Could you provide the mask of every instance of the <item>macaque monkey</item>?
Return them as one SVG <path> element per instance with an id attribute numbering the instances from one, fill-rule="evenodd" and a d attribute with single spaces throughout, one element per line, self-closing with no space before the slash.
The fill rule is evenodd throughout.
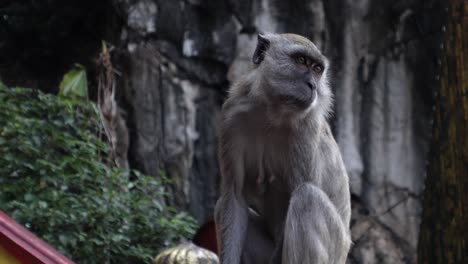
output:
<path id="1" fill-rule="evenodd" d="M 254 264 L 271 263 L 294 264 L 345 264 L 350 245 L 350 196 L 348 178 L 340 152 L 327 122 L 332 102 L 332 95 L 327 79 L 328 61 L 311 41 L 301 36 L 292 34 L 260 34 L 253 58 L 253 69 L 230 88 L 228 97 L 223 106 L 219 131 L 219 157 L 221 172 L 221 194 L 215 209 L 215 217 L 220 263 L 225 264 Z"/>

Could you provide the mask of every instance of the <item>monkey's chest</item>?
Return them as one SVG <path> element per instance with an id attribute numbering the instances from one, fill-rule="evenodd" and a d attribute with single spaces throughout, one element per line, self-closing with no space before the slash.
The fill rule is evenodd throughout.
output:
<path id="1" fill-rule="evenodd" d="M 280 203 L 285 203 L 286 208 L 291 194 L 296 187 L 303 182 L 311 180 L 311 172 L 314 171 L 310 156 L 306 150 L 308 146 L 297 146 L 289 144 L 287 141 L 273 140 L 268 141 L 264 139 L 256 142 L 257 143 L 251 151 L 245 155 L 245 169 L 246 175 L 244 185 L 245 195 L 250 206 L 260 213 L 272 205 L 277 206 L 278 211 L 284 211 L 280 209 Z"/>

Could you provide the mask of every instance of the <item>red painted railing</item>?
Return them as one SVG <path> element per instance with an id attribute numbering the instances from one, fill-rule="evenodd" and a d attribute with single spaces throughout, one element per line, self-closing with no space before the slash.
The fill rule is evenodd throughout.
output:
<path id="1" fill-rule="evenodd" d="M 16 258 L 23 263 L 32 264 L 73 264 L 74 262 L 65 257 L 25 228 L 20 225 L 0 210 L 0 245 Z"/>

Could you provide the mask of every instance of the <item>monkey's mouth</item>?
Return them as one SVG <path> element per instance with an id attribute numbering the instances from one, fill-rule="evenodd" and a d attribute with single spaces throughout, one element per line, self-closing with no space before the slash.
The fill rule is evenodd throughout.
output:
<path id="1" fill-rule="evenodd" d="M 295 90 L 288 90 L 283 93 L 277 94 L 275 97 L 275 101 L 280 104 L 286 105 L 296 111 L 300 111 L 304 110 L 308 108 L 316 101 L 318 95 L 317 86 L 309 82 L 305 82 L 296 86 Z"/>

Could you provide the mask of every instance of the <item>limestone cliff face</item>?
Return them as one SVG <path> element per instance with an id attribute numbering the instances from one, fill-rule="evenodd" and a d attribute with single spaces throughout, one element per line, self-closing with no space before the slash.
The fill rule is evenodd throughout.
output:
<path id="1" fill-rule="evenodd" d="M 354 245 L 349 263 L 414 263 L 420 215 L 427 147 L 430 131 L 433 85 L 441 27 L 436 14 L 443 9 L 436 1 L 304 0 L 281 1 L 275 0 L 206 1 L 202 0 L 115 0 L 114 4 L 124 21 L 118 45 L 123 57 L 120 87 L 122 101 L 128 113 L 127 119 L 131 133 L 130 164 L 148 174 L 157 175 L 161 169 L 173 180 L 174 205 L 189 209 L 201 223 L 211 216 L 217 195 L 218 170 L 216 158 L 216 118 L 230 82 L 249 70 L 251 57 L 258 32 L 292 32 L 308 36 L 331 59 L 332 84 L 335 95 L 335 113 L 331 122 L 350 176 L 354 205 L 352 226 Z"/>

